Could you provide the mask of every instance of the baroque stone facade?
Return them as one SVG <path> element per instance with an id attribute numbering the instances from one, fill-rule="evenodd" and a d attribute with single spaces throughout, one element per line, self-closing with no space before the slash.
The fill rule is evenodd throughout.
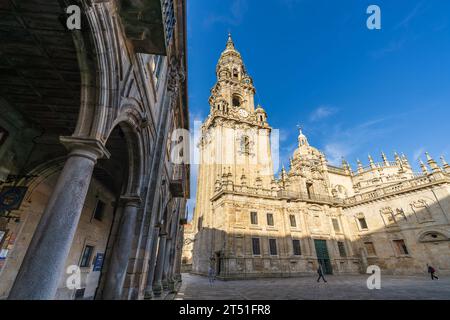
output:
<path id="1" fill-rule="evenodd" d="M 81 30 L 67 30 L 66 1 L 30 1 L 22 2 L 6 1 L 0 8 L 4 23 L 0 26 L 2 62 L 0 68 L 0 299 L 144 299 L 172 290 L 181 279 L 180 272 L 183 224 L 185 220 L 185 203 L 189 193 L 189 166 L 176 164 L 168 157 L 179 139 L 170 134 L 177 128 L 189 129 L 186 76 L 186 9 L 184 0 L 149 0 L 143 1 L 94 0 L 74 2 L 80 10 Z"/>
<path id="2" fill-rule="evenodd" d="M 322 152 L 310 145 L 307 138 L 300 129 L 297 148 L 291 158 L 289 170 L 282 169 L 278 177 L 273 176 L 270 142 L 271 131 L 266 113 L 260 105 L 255 108 L 253 97 L 256 91 L 230 36 L 225 50 L 221 55 L 216 70 L 217 82 L 211 91 L 209 115 L 202 127 L 202 137 L 199 144 L 200 160 L 196 206 L 193 221 L 193 273 L 207 274 L 209 268 L 214 267 L 219 278 L 244 278 L 278 276 L 294 276 L 315 273 L 320 262 L 327 273 L 365 273 L 368 265 L 378 265 L 383 272 L 401 274 L 426 272 L 426 263 L 431 264 L 441 272 L 450 272 L 450 167 L 443 158 L 441 167 L 427 154 L 427 166 L 422 162 L 422 172 L 414 173 L 406 157 L 396 154 L 393 162 L 382 153 L 382 162 L 376 163 L 369 155 L 369 165 L 364 167 L 358 159 L 358 169 L 354 172 L 345 160 L 340 167 L 330 165 Z"/>

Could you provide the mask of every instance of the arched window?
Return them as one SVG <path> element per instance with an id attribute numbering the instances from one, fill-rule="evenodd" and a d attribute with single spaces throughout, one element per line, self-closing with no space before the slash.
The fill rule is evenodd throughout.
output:
<path id="1" fill-rule="evenodd" d="M 238 78 L 239 74 L 238 70 L 237 69 L 233 69 L 233 78 Z"/>
<path id="2" fill-rule="evenodd" d="M 247 136 L 243 136 L 241 139 L 241 143 L 240 148 L 241 146 L 241 152 L 245 154 L 249 154 L 250 150 L 250 144 L 249 137 Z"/>
<path id="3" fill-rule="evenodd" d="M 234 95 L 232 99 L 232 103 L 233 107 L 237 107 L 241 106 L 241 100 L 239 96 L 235 95 Z"/>

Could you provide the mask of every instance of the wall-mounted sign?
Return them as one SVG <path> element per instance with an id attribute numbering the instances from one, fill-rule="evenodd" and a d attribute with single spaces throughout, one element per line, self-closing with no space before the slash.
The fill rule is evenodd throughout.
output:
<path id="1" fill-rule="evenodd" d="M 103 253 L 97 253 L 96 257 L 95 258 L 93 269 L 93 271 L 101 271 L 102 265 L 103 265 L 104 255 Z"/>
<path id="2" fill-rule="evenodd" d="M 26 193 L 28 188 L 26 187 L 22 187 L 6 186 L 1 189 L 0 194 L 0 215 L 7 211 L 14 210 L 20 209 L 19 208 Z"/>
<path id="3" fill-rule="evenodd" d="M 2 127 L 0 127 L 0 148 L 3 145 L 7 138 L 9 134 L 9 132 L 5 129 Z"/>

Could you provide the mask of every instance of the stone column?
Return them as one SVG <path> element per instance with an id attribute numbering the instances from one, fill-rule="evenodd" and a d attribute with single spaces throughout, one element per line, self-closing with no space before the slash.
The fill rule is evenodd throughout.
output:
<path id="1" fill-rule="evenodd" d="M 174 260 L 173 273 L 173 277 L 176 282 L 180 282 L 182 280 L 181 277 L 181 260 L 183 244 L 184 236 L 183 229 L 182 231 L 183 226 L 180 226 L 179 229 L 178 233 L 177 242 Z"/>
<path id="2" fill-rule="evenodd" d="M 156 265 L 155 267 L 157 255 L 158 241 L 160 230 L 159 226 L 155 226 L 153 229 L 152 234 L 152 241 L 150 249 L 150 257 L 149 262 L 147 279 L 144 297 L 144 299 L 151 299 L 153 295 L 153 287 Z"/>
<path id="3" fill-rule="evenodd" d="M 164 231 L 162 231 L 159 236 L 159 245 L 156 264 L 155 270 L 155 274 L 153 286 L 153 292 L 155 296 L 160 296 L 163 290 L 162 283 L 162 277 L 163 273 L 166 244 L 167 233 Z"/>
<path id="4" fill-rule="evenodd" d="M 65 164 L 31 241 L 29 248 L 22 263 L 8 298 L 12 300 L 31 300 L 50 299 L 54 298 L 63 273 L 66 262 L 72 243 L 87 194 L 96 160 L 104 156 L 109 157 L 109 153 L 101 142 L 93 139 L 69 137 L 60 137 L 61 141 L 70 151 Z"/>
<path id="5" fill-rule="evenodd" d="M 170 263 L 168 267 L 168 288 L 170 292 L 174 292 L 176 284 L 178 280 L 175 274 L 175 270 L 177 262 L 177 253 L 179 245 L 179 236 L 180 232 L 179 223 L 179 216 L 180 212 L 178 211 L 175 218 L 173 222 L 172 237 L 172 244 L 170 252 L 169 259 Z"/>
<path id="6" fill-rule="evenodd" d="M 135 233 L 138 212 L 141 202 L 140 197 L 135 195 L 129 195 L 123 196 L 120 199 L 124 208 L 122 213 L 119 231 L 114 242 L 106 277 L 105 286 L 103 291 L 102 298 L 106 300 L 118 300 L 122 298 L 123 287 L 127 271 L 128 263 Z"/>
<path id="7" fill-rule="evenodd" d="M 171 256 L 172 250 L 174 243 L 174 231 L 176 231 L 176 226 L 174 225 L 177 214 L 177 212 L 173 210 L 172 214 L 168 237 L 166 239 L 166 251 L 164 261 L 163 274 L 162 281 L 163 287 L 164 289 L 168 289 L 171 284 L 172 280 L 170 276 L 170 267 L 172 262 L 172 258 Z"/>
<path id="8" fill-rule="evenodd" d="M 169 272 L 170 262 L 170 258 L 172 247 L 173 239 L 171 235 L 168 235 L 170 236 L 166 238 L 166 245 L 165 252 L 163 269 L 162 278 L 162 285 L 164 290 L 166 290 L 169 288 L 169 284 L 171 280 L 168 278 L 170 277 Z"/>

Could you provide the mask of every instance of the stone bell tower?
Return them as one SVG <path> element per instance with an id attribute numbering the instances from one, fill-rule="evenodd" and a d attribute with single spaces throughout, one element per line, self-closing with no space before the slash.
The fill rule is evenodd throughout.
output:
<path id="1" fill-rule="evenodd" d="M 244 110 L 248 113 L 252 113 L 254 110 L 254 101 L 255 87 L 254 89 L 252 78 L 248 75 L 240 54 L 235 48 L 235 47 L 230 34 L 225 49 L 222 53 L 216 67 L 216 71 L 217 81 L 211 91 L 209 102 L 211 106 L 211 111 L 217 107 L 236 108 Z"/>
<path id="2" fill-rule="evenodd" d="M 273 167 L 270 146 L 270 137 L 271 129 L 267 122 L 267 114 L 259 104 L 255 109 L 254 97 L 255 91 L 252 78 L 248 74 L 240 54 L 235 47 L 230 34 L 225 48 L 220 57 L 216 67 L 217 80 L 212 89 L 209 100 L 210 108 L 210 113 L 202 126 L 202 134 L 199 144 L 200 162 L 197 189 L 196 206 L 194 216 L 194 229 L 207 228 L 211 229 L 219 227 L 214 225 L 219 219 L 213 217 L 213 205 L 211 199 L 221 188 L 237 188 L 244 186 L 251 188 L 269 188 L 273 178 Z"/>

